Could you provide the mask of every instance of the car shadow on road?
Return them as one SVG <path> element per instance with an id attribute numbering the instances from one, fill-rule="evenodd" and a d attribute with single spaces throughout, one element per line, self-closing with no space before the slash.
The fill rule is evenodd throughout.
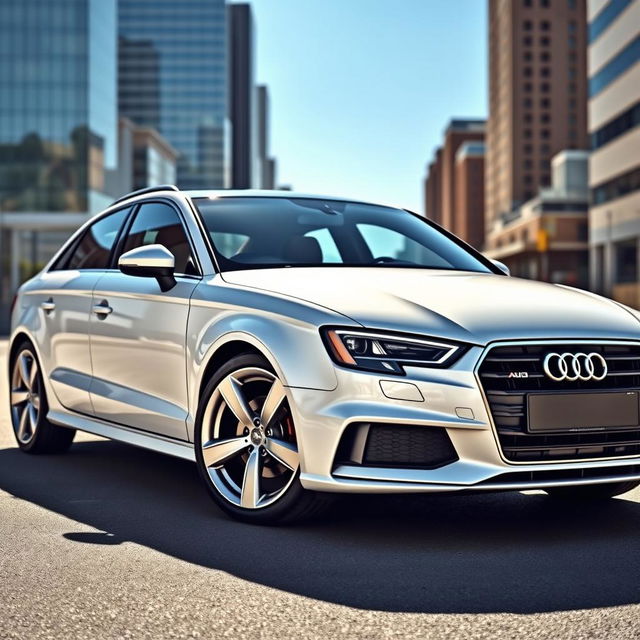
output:
<path id="1" fill-rule="evenodd" d="M 202 566 L 222 570 L 237 577 L 296 594 L 353 607 L 390 611 L 444 613 L 506 612 L 527 613 L 622 605 L 640 602 L 640 504 L 620 498 L 601 506 L 553 501 L 543 496 L 512 493 L 457 496 L 351 497 L 341 500 L 323 520 L 293 527 L 257 527 L 231 521 L 212 504 L 199 482 L 194 464 L 113 442 L 77 442 L 65 456 L 27 456 L 12 448 L 0 450 L 0 490 L 100 530 L 96 533 L 69 531 L 64 537 L 78 544 L 119 544 L 127 540 Z"/>

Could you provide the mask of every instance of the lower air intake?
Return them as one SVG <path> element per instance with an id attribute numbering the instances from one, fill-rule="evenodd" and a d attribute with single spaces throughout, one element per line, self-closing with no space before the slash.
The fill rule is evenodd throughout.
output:
<path id="1" fill-rule="evenodd" d="M 458 457 L 448 434 L 444 428 L 382 424 L 365 424 L 350 424 L 343 436 L 336 458 L 336 464 L 360 464 L 364 466 L 415 468 L 434 469 L 455 462 Z"/>

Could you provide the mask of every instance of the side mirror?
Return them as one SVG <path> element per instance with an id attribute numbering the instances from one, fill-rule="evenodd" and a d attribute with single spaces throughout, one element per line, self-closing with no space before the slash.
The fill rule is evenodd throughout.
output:
<path id="1" fill-rule="evenodd" d="M 118 266 L 121 272 L 127 275 L 156 278 L 160 287 L 163 292 L 170 290 L 177 283 L 174 277 L 175 261 L 174 255 L 167 248 L 160 244 L 152 244 L 133 249 L 121 255 L 118 261 Z"/>
<path id="2" fill-rule="evenodd" d="M 491 259 L 492 264 L 502 271 L 505 275 L 510 276 L 511 274 L 509 267 L 503 263 L 497 260 Z"/>

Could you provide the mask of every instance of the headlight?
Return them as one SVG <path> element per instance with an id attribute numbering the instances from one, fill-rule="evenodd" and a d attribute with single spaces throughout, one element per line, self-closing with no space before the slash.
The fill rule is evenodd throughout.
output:
<path id="1" fill-rule="evenodd" d="M 329 353 L 334 361 L 343 366 L 372 371 L 401 374 L 405 373 L 401 365 L 440 368 L 448 366 L 466 351 L 466 346 L 464 345 L 379 332 L 329 328 L 322 331 Z"/>

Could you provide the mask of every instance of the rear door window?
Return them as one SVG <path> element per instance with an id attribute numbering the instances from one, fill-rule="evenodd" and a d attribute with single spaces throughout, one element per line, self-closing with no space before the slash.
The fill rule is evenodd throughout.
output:
<path id="1" fill-rule="evenodd" d="M 129 207 L 115 212 L 101 218 L 87 228 L 80 239 L 71 245 L 55 264 L 51 270 L 66 270 L 107 269 L 109 265 L 109 258 L 119 232 L 131 208 Z"/>

